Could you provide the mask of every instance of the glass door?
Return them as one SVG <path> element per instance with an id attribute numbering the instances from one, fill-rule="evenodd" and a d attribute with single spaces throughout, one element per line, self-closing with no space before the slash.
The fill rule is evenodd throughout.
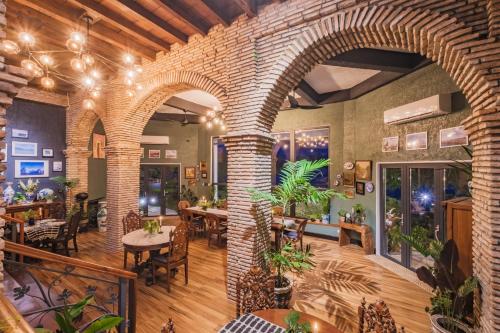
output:
<path id="1" fill-rule="evenodd" d="M 173 215 L 177 214 L 176 208 L 180 195 L 180 165 L 141 165 L 140 178 L 140 198 L 139 200 L 141 213 L 146 216 Z"/>
<path id="2" fill-rule="evenodd" d="M 383 223 L 384 237 L 382 243 L 383 248 L 382 251 L 386 256 L 399 263 L 403 263 L 401 236 L 404 224 L 403 205 L 404 200 L 403 199 L 402 183 L 403 169 L 398 166 L 383 168 L 382 178 L 382 191 L 383 219 Z"/>

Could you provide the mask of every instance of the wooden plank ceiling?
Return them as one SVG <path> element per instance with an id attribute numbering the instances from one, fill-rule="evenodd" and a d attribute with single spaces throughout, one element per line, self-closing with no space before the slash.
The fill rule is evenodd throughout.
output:
<path id="1" fill-rule="evenodd" d="M 190 36 L 197 34 L 206 35 L 211 27 L 220 24 L 227 26 L 240 15 L 244 14 L 251 17 L 256 16 L 259 6 L 269 3 L 273 0 L 49 0 L 10 0 L 8 4 L 7 17 L 7 37 L 15 41 L 20 31 L 27 31 L 34 35 L 38 42 L 35 50 L 59 49 L 66 50 L 65 43 L 70 33 L 76 30 L 85 31 L 85 24 L 81 18 L 86 14 L 93 19 L 90 30 L 89 47 L 92 52 L 105 57 L 115 62 L 119 62 L 123 53 L 128 52 L 145 59 L 154 60 L 157 52 L 168 51 L 173 43 L 186 44 Z M 68 61 L 64 61 L 57 70 L 61 72 L 69 71 Z M 69 85 L 61 85 L 60 90 L 72 90 Z M 107 75 L 113 75 L 114 68 L 109 68 Z M 20 59 L 14 58 L 14 63 Z"/>

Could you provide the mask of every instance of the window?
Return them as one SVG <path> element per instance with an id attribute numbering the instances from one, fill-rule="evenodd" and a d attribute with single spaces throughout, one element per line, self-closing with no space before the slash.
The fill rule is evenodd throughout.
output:
<path id="1" fill-rule="evenodd" d="M 275 140 L 275 143 L 273 147 L 272 156 L 272 185 L 280 184 L 281 182 L 280 176 L 281 170 L 283 166 L 286 162 L 290 160 L 290 143 L 291 137 L 290 133 L 276 133 L 272 135 Z"/>
<path id="2" fill-rule="evenodd" d="M 312 161 L 322 159 L 329 159 L 329 128 L 319 128 L 321 129 L 302 130 L 298 130 L 294 132 L 295 140 L 295 161 L 304 160 L 308 160 Z M 312 185 L 322 188 L 329 188 L 329 167 L 325 167 L 320 170 L 320 173 L 311 182 Z"/>
<path id="3" fill-rule="evenodd" d="M 214 199 L 220 199 L 227 198 L 227 150 L 221 138 L 213 138 L 212 143 L 212 182 L 214 190 Z"/>

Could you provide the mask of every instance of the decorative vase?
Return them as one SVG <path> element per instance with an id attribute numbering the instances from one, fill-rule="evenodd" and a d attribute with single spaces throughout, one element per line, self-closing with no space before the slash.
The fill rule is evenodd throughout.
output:
<path id="1" fill-rule="evenodd" d="M 28 221 L 28 225 L 31 226 L 35 225 L 35 219 L 33 218 L 29 218 Z"/>
<path id="2" fill-rule="evenodd" d="M 99 232 L 106 232 L 107 207 L 107 202 L 105 201 L 99 201 L 98 205 L 99 205 L 97 216 L 97 218 L 98 228 Z"/>
<path id="3" fill-rule="evenodd" d="M 285 277 L 283 277 L 283 279 L 287 284 L 286 286 L 282 287 L 275 287 L 274 291 L 276 307 L 282 309 L 288 309 L 292 294 L 292 285 L 289 280 Z"/>
<path id="4" fill-rule="evenodd" d="M 13 182 L 7 182 L 7 187 L 4 189 L 3 194 L 4 201 L 9 205 L 13 203 L 13 200 L 15 195 L 15 191 L 12 187 Z"/>
<path id="5" fill-rule="evenodd" d="M 444 323 L 445 317 L 441 315 L 432 315 L 431 317 L 432 333 L 449 333 L 453 332 L 443 327 L 442 325 L 443 321 Z M 463 323 L 457 320 L 453 319 L 451 319 L 452 324 L 455 328 L 454 333 L 472 333 L 473 331 L 472 329 Z"/>
<path id="6" fill-rule="evenodd" d="M 25 195 L 27 204 L 28 203 L 32 203 L 34 200 L 36 196 L 36 194 L 32 192 L 26 192 Z"/>

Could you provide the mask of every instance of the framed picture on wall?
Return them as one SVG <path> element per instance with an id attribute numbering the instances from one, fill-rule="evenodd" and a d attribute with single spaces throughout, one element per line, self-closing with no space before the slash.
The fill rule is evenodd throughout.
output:
<path id="1" fill-rule="evenodd" d="M 105 157 L 105 151 L 104 149 L 106 145 L 106 139 L 105 135 L 94 133 L 93 136 L 93 158 L 98 159 L 104 159 Z"/>
<path id="2" fill-rule="evenodd" d="M 347 199 L 354 199 L 355 195 L 354 189 L 345 189 L 344 191 L 344 195 L 345 195 Z"/>
<path id="3" fill-rule="evenodd" d="M 399 137 L 397 136 L 393 136 L 395 137 L 387 137 L 383 138 L 382 147 L 382 152 L 398 152 L 399 146 Z"/>
<path id="4" fill-rule="evenodd" d="M 149 150 L 148 151 L 148 158 L 153 159 L 160 159 L 161 157 L 161 151 L 159 150 L 155 150 L 151 149 Z"/>
<path id="5" fill-rule="evenodd" d="M 372 179 L 372 161 L 370 160 L 357 160 L 355 163 L 355 176 L 356 180 L 360 180 L 369 181 Z"/>
<path id="6" fill-rule="evenodd" d="M 468 137 L 465 131 L 464 126 L 458 126 L 456 127 L 448 128 L 440 130 L 440 148 L 444 148 L 460 146 L 468 145 Z"/>
<path id="7" fill-rule="evenodd" d="M 406 134 L 406 150 L 423 150 L 427 149 L 427 132 L 419 132 L 417 133 Z"/>
<path id="8" fill-rule="evenodd" d="M 177 159 L 177 150 L 165 150 L 165 158 L 168 159 Z"/>
<path id="9" fill-rule="evenodd" d="M 347 187 L 354 187 L 355 181 L 355 173 L 352 171 L 344 171 L 343 174 L 343 185 Z"/>
<path id="10" fill-rule="evenodd" d="M 62 161 L 54 161 L 53 164 L 52 168 L 54 172 L 62 172 L 63 170 L 63 166 Z"/>
<path id="11" fill-rule="evenodd" d="M 44 160 L 15 160 L 15 178 L 28 178 L 33 177 L 31 178 L 42 177 L 48 177 L 49 175 L 48 161 Z"/>
<path id="12" fill-rule="evenodd" d="M 355 185 L 356 193 L 356 194 L 365 195 L 365 183 L 363 182 L 356 182 L 356 187 Z"/>
<path id="13" fill-rule="evenodd" d="M 200 168 L 200 172 L 206 172 L 207 170 L 207 162 L 205 161 L 200 161 L 199 166 Z"/>
<path id="14" fill-rule="evenodd" d="M 30 157 L 36 157 L 37 155 L 37 143 L 27 142 L 12 141 L 12 149 L 11 156 Z"/>
<path id="15" fill-rule="evenodd" d="M 16 129 L 12 129 L 12 138 L 19 138 L 28 139 L 29 135 L 28 131 L 26 130 Z"/>
<path id="16" fill-rule="evenodd" d="M 54 157 L 54 154 L 53 149 L 47 148 L 43 148 L 42 151 L 42 157 Z"/>
<path id="17" fill-rule="evenodd" d="M 184 172 L 185 170 L 185 179 L 196 179 L 196 168 L 194 167 L 185 167 Z"/>

